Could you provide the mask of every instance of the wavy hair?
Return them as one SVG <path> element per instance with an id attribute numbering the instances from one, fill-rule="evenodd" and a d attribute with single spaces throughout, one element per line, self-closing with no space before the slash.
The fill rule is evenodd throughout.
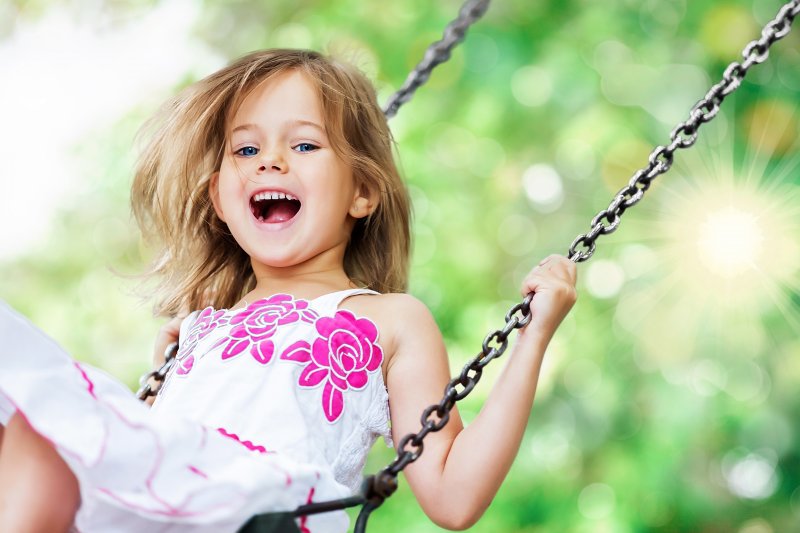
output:
<path id="1" fill-rule="evenodd" d="M 225 223 L 216 215 L 209 194 L 209 181 L 212 174 L 220 169 L 230 119 L 247 94 L 263 81 L 290 70 L 302 71 L 318 90 L 325 120 L 326 132 L 337 155 L 351 164 L 355 181 L 378 197 L 377 209 L 368 217 L 357 220 L 345 252 L 343 270 L 353 282 L 380 292 L 401 292 L 406 290 L 410 249 L 410 202 L 393 157 L 394 143 L 372 85 L 363 74 L 353 67 L 312 51 L 272 49 L 252 53 L 184 89 L 180 94 L 166 103 L 141 130 L 148 140 L 137 162 L 131 195 L 133 213 L 146 241 L 156 243 L 156 257 L 144 276 L 157 278 L 155 312 L 170 316 L 209 305 L 219 308 L 231 307 L 256 285 L 249 257 L 233 238 Z"/>

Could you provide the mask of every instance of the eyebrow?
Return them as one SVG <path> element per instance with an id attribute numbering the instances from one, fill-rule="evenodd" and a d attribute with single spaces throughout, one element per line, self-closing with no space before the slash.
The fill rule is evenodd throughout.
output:
<path id="1" fill-rule="evenodd" d="M 290 127 L 303 126 L 309 126 L 319 130 L 324 133 L 326 129 L 317 123 L 312 121 L 301 119 L 297 119 L 286 122 Z M 231 134 L 241 130 L 250 130 L 259 129 L 259 126 L 253 123 L 246 123 L 235 127 L 231 130 Z"/>

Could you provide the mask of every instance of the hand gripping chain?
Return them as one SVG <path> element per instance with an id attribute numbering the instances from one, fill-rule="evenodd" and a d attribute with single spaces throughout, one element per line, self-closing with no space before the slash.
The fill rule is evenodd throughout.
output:
<path id="1" fill-rule="evenodd" d="M 800 11 L 800 0 L 793 0 L 783 5 L 776 17 L 763 28 L 760 38 L 749 43 L 742 52 L 743 62 L 733 62 L 725 70 L 721 80 L 710 89 L 705 96 L 693 106 L 686 121 L 677 125 L 670 134 L 670 143 L 666 146 L 657 146 L 650 155 L 648 165 L 635 173 L 627 185 L 616 194 L 607 208 L 598 212 L 591 222 L 591 229 L 587 233 L 578 235 L 569 248 L 567 256 L 576 263 L 588 260 L 595 251 L 595 242 L 599 236 L 613 233 L 619 226 L 622 214 L 641 200 L 655 178 L 669 170 L 673 162 L 674 154 L 677 150 L 691 147 L 697 141 L 699 128 L 705 123 L 709 122 L 718 114 L 721 104 L 725 98 L 737 90 L 750 68 L 765 61 L 768 57 L 771 45 L 786 36 L 789 32 L 793 21 Z"/>
<path id="2" fill-rule="evenodd" d="M 738 89 L 750 68 L 765 61 L 773 44 L 787 35 L 795 18 L 800 12 L 800 0 L 791 0 L 782 6 L 775 18 L 765 25 L 760 38 L 749 43 L 742 52 L 743 62 L 732 62 L 724 71 L 721 79 L 691 109 L 687 120 L 677 125 L 671 132 L 669 145 L 656 147 L 649 156 L 647 165 L 635 173 L 627 185 L 616 194 L 607 208 L 599 211 L 591 221 L 589 231 L 576 237 L 568 249 L 567 258 L 576 263 L 587 261 L 595 252 L 597 238 L 612 233 L 619 227 L 622 214 L 641 200 L 655 178 L 667 172 L 671 168 L 676 150 L 692 147 L 695 143 L 701 126 L 716 116 L 724 99 Z M 293 515 L 300 516 L 363 505 L 355 526 L 355 533 L 364 533 L 370 513 L 381 505 L 397 488 L 397 477 L 402 470 L 420 457 L 424 449 L 424 439 L 429 433 L 441 430 L 449 420 L 451 411 L 457 402 L 468 396 L 480 379 L 485 366 L 505 352 L 511 332 L 528 324 L 531 319 L 530 303 L 533 295 L 528 295 L 508 311 L 503 328 L 489 333 L 483 341 L 481 351 L 464 366 L 460 374 L 449 382 L 440 401 L 427 407 L 421 415 L 421 429 L 406 435 L 398 442 L 396 459 L 376 474 L 365 478 L 361 495 L 336 501 L 315 503 L 299 507 Z M 392 96 L 383 111 L 390 119 L 402 104 L 408 101 L 416 89 L 427 81 L 433 68 L 449 58 L 452 48 L 463 40 L 466 30 L 484 14 L 489 5 L 489 0 L 468 0 L 462 8 L 457 19 L 447 26 L 443 39 L 431 45 L 427 50 L 424 58 L 411 73 L 400 90 Z M 140 399 L 157 394 L 164 377 L 174 363 L 178 344 L 171 344 L 165 353 L 165 363 L 157 370 L 142 376 L 142 389 L 137 393 Z M 157 383 L 153 387 L 150 383 L 151 378 Z"/>
<path id="3" fill-rule="evenodd" d="M 575 263 L 583 262 L 592 257 L 596 247 L 595 242 L 600 235 L 610 234 L 618 228 L 624 211 L 638 203 L 654 179 L 670 169 L 676 150 L 694 146 L 701 125 L 712 120 L 718 113 L 723 100 L 737 89 L 751 67 L 767 60 L 771 45 L 788 34 L 794 19 L 800 12 L 800 0 L 792 0 L 784 5 L 773 20 L 766 24 L 760 38 L 749 43 L 743 50 L 743 63 L 733 62 L 725 69 L 721 81 L 716 84 L 691 109 L 688 120 L 677 125 L 671 133 L 669 145 L 656 147 L 650 155 L 648 165 L 635 173 L 628 184 L 617 193 L 608 207 L 595 215 L 589 232 L 577 236 L 569 248 L 566 256 Z M 531 294 L 510 309 L 506 316 L 506 325 L 501 329 L 490 333 L 484 340 L 481 352 L 466 364 L 460 374 L 448 383 L 441 401 L 426 408 L 421 416 L 421 430 L 405 435 L 398 444 L 396 458 L 380 472 L 366 480 L 374 494 L 372 499 L 379 500 L 379 494 L 392 493 L 397 485 L 397 476 L 404 468 L 418 459 L 424 450 L 423 440 L 429 433 L 441 430 L 449 419 L 450 412 L 455 404 L 469 394 L 480 379 L 484 367 L 505 352 L 510 332 L 527 324 L 531 320 L 530 308 Z M 361 514 L 372 512 L 365 506 Z"/>

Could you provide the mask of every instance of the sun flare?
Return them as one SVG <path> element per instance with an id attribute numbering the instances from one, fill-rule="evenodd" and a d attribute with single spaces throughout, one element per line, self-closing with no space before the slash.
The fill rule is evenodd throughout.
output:
<path id="1" fill-rule="evenodd" d="M 681 285 L 715 294 L 716 306 L 728 301 L 731 305 L 756 304 L 769 293 L 768 287 L 790 287 L 796 275 L 800 258 L 797 235 L 798 225 L 798 187 L 789 185 L 773 186 L 737 180 L 733 177 L 726 181 L 708 180 L 695 180 L 673 184 L 677 197 L 665 227 L 667 260 L 676 264 L 671 273 L 681 278 Z"/>
<path id="2" fill-rule="evenodd" d="M 764 237 L 757 215 L 734 206 L 728 207 L 708 214 L 705 221 L 701 224 L 697 241 L 699 255 L 704 265 L 712 272 L 729 279 L 741 274 L 755 265 L 761 254 Z"/>
<path id="3" fill-rule="evenodd" d="M 625 264 L 637 280 L 622 292 L 616 318 L 624 328 L 640 335 L 640 359 L 672 375 L 685 377 L 686 367 L 699 357 L 723 358 L 729 363 L 754 357 L 775 348 L 771 331 L 775 324 L 787 326 L 800 336 L 800 310 L 796 304 L 800 290 L 800 157 L 795 150 L 779 156 L 754 150 L 736 158 L 730 136 L 723 136 L 720 142 L 698 146 L 694 151 L 683 153 L 671 173 L 655 186 L 648 203 L 637 211 L 639 234 L 626 248 Z M 640 263 L 649 266 L 645 269 L 633 267 Z"/>

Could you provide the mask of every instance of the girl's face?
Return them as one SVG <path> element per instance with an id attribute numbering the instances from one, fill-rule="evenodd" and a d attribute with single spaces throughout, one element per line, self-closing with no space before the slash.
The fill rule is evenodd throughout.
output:
<path id="1" fill-rule="evenodd" d="M 322 107 L 315 86 L 300 71 L 289 71 L 262 83 L 249 93 L 229 123 L 229 137 L 219 172 L 211 177 L 210 194 L 217 214 L 227 225 L 240 246 L 249 254 L 257 278 L 273 267 L 308 267 L 315 270 L 342 266 L 345 249 L 356 218 L 367 216 L 373 208 L 368 196 L 356 186 L 350 165 L 338 157 L 329 142 Z"/>

